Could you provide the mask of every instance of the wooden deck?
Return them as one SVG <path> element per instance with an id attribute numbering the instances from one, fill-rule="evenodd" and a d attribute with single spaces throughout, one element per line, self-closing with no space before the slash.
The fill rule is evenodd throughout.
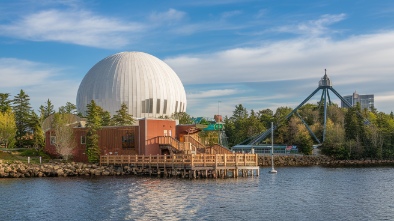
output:
<path id="1" fill-rule="evenodd" d="M 220 177 L 227 177 L 250 176 L 258 176 L 259 172 L 258 161 L 258 154 L 180 154 L 178 155 L 106 155 L 100 156 L 100 165 L 128 166 L 134 173 L 153 174 L 169 176 L 172 175 L 179 175 L 183 177 L 211 177 L 215 178 Z"/>

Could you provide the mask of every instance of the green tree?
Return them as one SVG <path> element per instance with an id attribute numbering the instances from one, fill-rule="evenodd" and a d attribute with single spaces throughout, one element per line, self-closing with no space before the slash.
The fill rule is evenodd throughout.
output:
<path id="1" fill-rule="evenodd" d="M 246 130 L 245 136 L 247 137 L 251 137 L 260 134 L 266 130 L 265 126 L 264 125 L 259 119 L 258 115 L 255 113 L 253 109 L 252 109 L 250 114 L 246 120 L 245 121 L 245 125 L 243 126 Z"/>
<path id="2" fill-rule="evenodd" d="M 111 124 L 111 116 L 109 112 L 108 111 L 104 111 L 100 106 L 99 109 L 99 110 L 101 118 L 101 125 L 104 126 L 110 126 Z"/>
<path id="3" fill-rule="evenodd" d="M 15 141 L 16 129 L 15 118 L 13 113 L 9 108 L 8 110 L 4 112 L 0 112 L 0 144 L 2 144 L 7 148 L 12 147 Z"/>
<path id="4" fill-rule="evenodd" d="M 100 107 L 92 100 L 87 106 L 87 125 L 88 130 L 86 138 L 87 155 L 88 159 L 89 162 L 94 163 L 99 162 L 100 151 L 99 144 L 99 137 L 98 132 L 101 128 L 103 123 L 103 116 L 102 118 L 103 111 L 101 107 Z"/>
<path id="5" fill-rule="evenodd" d="M 175 112 L 177 113 L 173 113 L 171 117 L 172 119 L 179 120 L 179 124 L 192 124 L 193 122 L 193 121 L 190 115 L 185 112 Z"/>
<path id="6" fill-rule="evenodd" d="M 296 144 L 299 151 L 300 152 L 306 155 L 311 155 L 313 150 L 313 141 L 307 131 L 302 131 L 302 132 L 297 134 L 297 136 L 295 140 L 295 144 Z"/>
<path id="7" fill-rule="evenodd" d="M 72 102 L 67 102 L 65 106 L 63 106 L 59 107 L 59 111 L 58 111 L 59 113 L 70 114 L 76 114 L 77 110 L 76 105 L 71 103 Z"/>
<path id="8" fill-rule="evenodd" d="M 42 124 L 40 119 L 38 115 L 33 111 L 31 111 L 30 116 L 30 126 L 33 135 L 31 140 L 29 141 L 31 142 L 30 145 L 31 146 L 37 149 L 41 149 L 43 148 L 45 143 L 44 132 L 42 128 Z"/>
<path id="9" fill-rule="evenodd" d="M 321 147 L 321 149 L 322 153 L 328 156 L 333 157 L 337 159 L 349 159 L 349 152 L 345 147 L 345 132 L 343 126 L 340 124 L 334 124 L 332 120 L 328 118 L 326 125 L 326 133 L 325 140 Z"/>
<path id="10" fill-rule="evenodd" d="M 132 115 L 128 113 L 128 108 L 126 104 L 124 103 L 122 103 L 121 107 L 111 119 L 111 123 L 109 124 L 116 126 L 120 126 L 133 125 L 135 121 Z"/>
<path id="11" fill-rule="evenodd" d="M 12 109 L 11 104 L 11 103 L 13 101 L 9 100 L 9 95 L 11 94 L 7 93 L 0 93 L 0 112 L 3 113 L 4 113 Z"/>
<path id="12" fill-rule="evenodd" d="M 234 120 L 238 120 L 247 118 L 248 116 L 248 114 L 247 109 L 242 106 L 242 104 L 240 104 L 235 106 L 235 111 L 234 109 L 233 114 L 231 118 Z"/>
<path id="13" fill-rule="evenodd" d="M 258 115 L 265 128 L 269 128 L 272 126 L 270 126 L 274 119 L 274 115 L 272 110 L 268 109 L 263 109 L 265 110 L 260 110 L 258 113 Z"/>
<path id="14" fill-rule="evenodd" d="M 203 144 L 209 146 L 213 146 L 213 145 L 218 143 L 218 139 L 219 139 L 217 131 L 202 131 L 199 133 L 199 137 L 201 138 Z"/>
<path id="15" fill-rule="evenodd" d="M 228 120 L 227 116 L 224 121 L 225 125 L 223 126 L 226 128 L 225 132 L 227 137 L 229 138 L 228 141 L 231 146 L 235 145 L 240 143 L 250 137 L 247 136 L 247 135 L 249 128 L 247 128 L 248 113 L 246 108 L 244 108 L 241 104 L 235 106 L 235 111 L 234 109 L 233 114 Z"/>
<path id="16" fill-rule="evenodd" d="M 353 159 L 357 159 L 362 157 L 366 154 L 369 154 L 365 152 L 364 151 L 364 145 L 366 142 L 366 135 L 364 125 L 364 121 L 363 117 L 360 113 L 360 105 L 361 104 L 357 103 L 357 106 L 348 108 L 347 112 L 345 115 L 344 123 L 346 142 L 347 140 L 347 146 L 350 151 L 350 157 Z"/>
<path id="17" fill-rule="evenodd" d="M 286 119 L 286 115 L 287 116 L 291 113 L 292 109 L 288 107 L 278 107 L 275 112 L 273 122 L 274 120 L 274 125 L 277 126 L 275 136 L 275 142 L 280 143 L 286 143 L 287 140 L 288 124 L 289 119 Z"/>
<path id="18" fill-rule="evenodd" d="M 17 129 L 15 138 L 16 140 L 16 146 L 19 147 L 19 148 L 29 144 L 28 142 L 30 142 L 28 137 L 32 132 L 32 128 L 30 127 L 31 113 L 32 112 L 30 104 L 30 99 L 28 95 L 22 90 L 20 90 L 20 93 L 15 96 L 13 100 L 13 109 L 15 116 L 16 127 Z"/>
<path id="19" fill-rule="evenodd" d="M 49 99 L 45 102 L 45 106 L 43 105 L 42 104 L 39 108 L 40 112 L 40 117 L 42 123 L 48 116 L 49 116 L 55 112 L 54 110 L 54 106 L 50 100 Z"/>

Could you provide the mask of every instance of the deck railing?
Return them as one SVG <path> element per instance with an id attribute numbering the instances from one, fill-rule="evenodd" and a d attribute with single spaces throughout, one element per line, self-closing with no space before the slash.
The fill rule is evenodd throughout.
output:
<path id="1" fill-rule="evenodd" d="M 178 165 L 196 167 L 227 167 L 258 166 L 258 154 L 180 154 L 178 155 L 104 155 L 100 156 L 100 165 L 150 165 L 154 166 L 169 165 Z"/>
<path id="2" fill-rule="evenodd" d="M 211 154 L 231 154 L 232 152 L 231 150 L 227 149 L 227 148 L 217 144 L 213 145 L 211 148 L 210 146 L 211 152 Z"/>
<path id="3" fill-rule="evenodd" d="M 201 153 L 205 152 L 206 146 L 197 140 L 193 137 L 189 135 L 184 135 L 185 142 L 187 142 L 191 143 L 192 146 Z"/>

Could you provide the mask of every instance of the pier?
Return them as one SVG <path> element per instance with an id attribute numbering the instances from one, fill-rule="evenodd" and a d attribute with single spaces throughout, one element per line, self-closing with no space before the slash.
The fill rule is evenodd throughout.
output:
<path id="1" fill-rule="evenodd" d="M 172 155 L 104 155 L 100 156 L 100 165 L 128 166 L 131 171 L 135 174 L 144 174 L 161 176 L 165 177 L 178 176 L 185 178 L 217 178 L 259 176 L 258 155 L 256 154 L 174 154 Z"/>

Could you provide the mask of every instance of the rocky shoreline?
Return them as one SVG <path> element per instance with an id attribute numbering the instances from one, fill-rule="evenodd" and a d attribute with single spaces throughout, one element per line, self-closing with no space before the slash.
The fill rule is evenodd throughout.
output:
<path id="1" fill-rule="evenodd" d="M 91 164 L 76 162 L 71 162 L 67 163 L 57 162 L 42 164 L 28 164 L 20 162 L 8 163 L 4 163 L 0 161 L 0 178 L 14 178 L 37 177 L 57 177 L 80 176 L 116 176 L 136 174 L 136 171 L 132 168 L 128 166 L 117 167 L 111 166 L 100 166 L 96 164 Z M 288 155 L 278 155 L 274 156 L 274 166 L 317 166 L 315 165 L 330 167 L 357 167 L 380 166 L 394 166 L 394 160 L 335 160 L 322 155 L 316 156 Z M 259 166 L 266 167 L 271 166 L 271 157 L 268 155 L 259 157 Z"/>
<path id="2" fill-rule="evenodd" d="M 320 155 L 311 155 L 309 156 L 305 155 L 275 155 L 274 158 L 274 166 L 313 166 L 338 167 L 357 167 L 380 166 L 394 166 L 394 160 L 375 160 L 371 159 L 353 160 L 336 160 L 326 156 Z M 266 167 L 271 165 L 271 158 L 270 154 L 265 156 L 259 156 L 259 166 Z"/>
<path id="3" fill-rule="evenodd" d="M 19 162 L 13 162 L 15 163 L 8 164 L 0 163 L 0 178 L 14 178 L 37 177 L 56 177 L 79 176 L 117 176 L 129 174 L 133 172 L 130 167 L 126 166 L 122 167 L 106 166 L 100 166 L 96 164 L 90 164 L 74 162 L 68 163 L 60 163 L 32 164 L 27 164 Z"/>

